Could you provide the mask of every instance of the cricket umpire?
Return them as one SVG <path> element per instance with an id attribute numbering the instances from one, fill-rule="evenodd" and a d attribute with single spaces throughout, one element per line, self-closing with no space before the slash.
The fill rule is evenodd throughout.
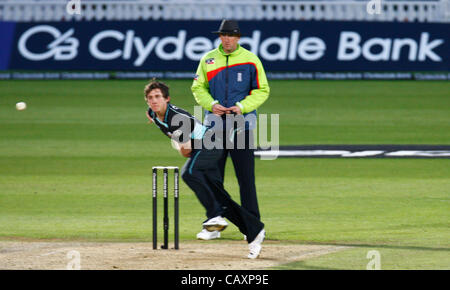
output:
<path id="1" fill-rule="evenodd" d="M 224 146 L 223 154 L 219 162 L 219 167 L 223 179 L 227 156 L 230 155 L 233 163 L 240 190 L 241 205 L 260 220 L 260 216 L 255 183 L 255 173 L 254 150 L 250 144 L 253 140 L 254 125 L 246 122 L 245 129 L 241 131 L 226 127 L 230 124 L 225 121 L 227 113 L 246 116 L 253 113 L 256 121 L 256 109 L 264 103 L 269 96 L 270 90 L 264 69 L 260 60 L 255 54 L 240 46 L 238 42 L 241 36 L 241 32 L 237 22 L 232 20 L 223 20 L 218 31 L 212 32 L 218 34 L 221 40 L 219 47 L 206 53 L 200 61 L 191 89 L 197 103 L 205 109 L 205 122 L 214 114 L 222 117 L 224 131 L 234 134 L 245 134 L 245 148 L 239 150 L 235 143 L 232 147 Z M 235 135 L 230 137 L 223 140 L 238 140 Z"/>

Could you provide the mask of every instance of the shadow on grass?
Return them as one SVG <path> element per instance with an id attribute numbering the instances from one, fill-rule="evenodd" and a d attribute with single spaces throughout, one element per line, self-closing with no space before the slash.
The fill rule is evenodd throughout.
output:
<path id="1" fill-rule="evenodd" d="M 429 251 L 438 251 L 436 252 L 442 251 L 449 252 L 450 248 L 441 248 L 429 247 L 413 246 L 409 246 L 378 244 L 351 244 L 353 243 L 346 244 L 332 243 L 328 243 L 330 244 L 338 246 L 345 246 L 359 248 L 372 248 L 393 249 L 408 250 Z"/>
<path id="2" fill-rule="evenodd" d="M 379 249 L 402 250 L 424 251 L 441 252 L 450 252 L 450 248 L 434 247 L 412 246 L 393 245 L 379 244 L 372 244 L 340 243 L 325 243 L 328 245 L 342 246 L 349 247 L 355 249 Z M 322 267 L 324 266 L 309 265 L 310 259 L 306 259 L 308 260 L 295 261 L 280 265 L 272 268 L 274 270 L 347 270 L 343 268 Z M 316 242 L 311 244 L 317 244 Z"/>
<path id="3" fill-rule="evenodd" d="M 270 268 L 273 270 L 342 270 L 344 269 L 336 268 L 324 267 L 309 265 L 303 261 L 297 261 Z"/>

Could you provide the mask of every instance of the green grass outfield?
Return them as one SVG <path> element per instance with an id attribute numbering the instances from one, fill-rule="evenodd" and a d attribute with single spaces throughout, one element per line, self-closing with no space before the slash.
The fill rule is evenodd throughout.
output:
<path id="1" fill-rule="evenodd" d="M 151 167 L 155 165 L 171 165 L 182 166 L 185 160 L 169 146 L 169 140 L 152 125 L 146 124 L 143 90 L 146 81 L 0 81 L 0 239 L 52 239 L 98 241 L 151 241 Z M 450 269 L 450 159 L 278 159 L 272 161 L 256 160 L 258 197 L 269 240 L 278 240 L 284 243 L 349 245 L 352 249 L 282 266 L 278 269 L 365 269 L 369 261 L 366 256 L 369 250 L 380 251 L 382 269 Z M 271 81 L 272 97 L 260 108 L 260 113 L 280 113 L 280 145 L 324 144 L 450 144 L 450 82 L 388 81 Z M 204 212 L 194 195 L 181 181 L 181 242 L 194 239 L 204 219 Z M 190 90 L 191 81 L 171 80 L 172 102 L 192 112 L 194 103 Z M 235 199 L 239 200 L 237 184 L 231 162 L 227 162 L 226 187 Z M 242 240 L 242 235 L 232 225 L 223 234 L 224 239 Z M 28 103 L 27 111 L 16 111 L 13 106 L 20 100 Z"/>

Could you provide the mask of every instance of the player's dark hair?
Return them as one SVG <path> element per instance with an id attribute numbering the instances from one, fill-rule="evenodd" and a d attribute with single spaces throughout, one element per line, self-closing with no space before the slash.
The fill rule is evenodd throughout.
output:
<path id="1" fill-rule="evenodd" d="M 146 100 L 148 95 L 152 90 L 156 89 L 160 89 L 161 92 L 164 98 L 166 99 L 170 96 L 169 93 L 169 86 L 162 82 L 158 81 L 154 78 L 150 81 L 150 83 L 145 86 L 144 93 L 144 97 Z"/>

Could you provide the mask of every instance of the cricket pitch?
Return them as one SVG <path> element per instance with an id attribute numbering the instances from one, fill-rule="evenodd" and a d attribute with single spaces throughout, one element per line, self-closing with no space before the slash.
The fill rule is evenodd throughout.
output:
<path id="1" fill-rule="evenodd" d="M 43 269 L 54 270 L 73 269 L 78 262 L 78 268 L 84 270 L 138 269 L 153 270 L 189 270 L 202 269 L 225 270 L 242 270 L 265 269 L 291 262 L 303 260 L 349 248 L 340 246 L 285 244 L 273 241 L 265 241 L 259 259 L 251 260 L 246 257 L 248 253 L 247 244 L 243 241 L 224 241 L 216 242 L 194 241 L 180 243 L 180 250 L 169 249 L 165 250 L 153 250 L 151 243 L 78 242 L 18 241 L 0 241 L 0 269 Z"/>

